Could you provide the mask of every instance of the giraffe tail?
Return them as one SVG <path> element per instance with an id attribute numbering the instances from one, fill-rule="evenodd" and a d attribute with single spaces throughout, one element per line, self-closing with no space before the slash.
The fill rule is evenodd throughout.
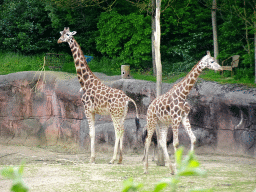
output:
<path id="1" fill-rule="evenodd" d="M 130 101 L 134 104 L 136 111 L 135 123 L 136 127 L 136 136 L 138 136 L 138 131 L 140 127 L 139 117 L 138 112 L 137 106 L 134 100 L 130 99 L 129 101 Z"/>

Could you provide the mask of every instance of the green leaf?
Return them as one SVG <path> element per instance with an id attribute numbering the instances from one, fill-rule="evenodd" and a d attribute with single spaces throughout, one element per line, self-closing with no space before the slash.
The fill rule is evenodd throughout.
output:
<path id="1" fill-rule="evenodd" d="M 11 189 L 11 191 L 16 192 L 27 192 L 28 190 L 28 189 L 23 182 L 18 182 L 18 183 L 13 185 Z"/>
<path id="2" fill-rule="evenodd" d="M 7 167 L 9 168 L 5 168 L 1 170 L 1 174 L 2 176 L 7 178 L 10 179 L 14 179 L 15 178 L 14 169 L 13 167 Z"/>
<path id="3" fill-rule="evenodd" d="M 200 163 L 196 160 L 195 159 L 191 159 L 189 162 L 189 165 L 187 165 L 191 168 L 195 168 L 199 167 Z"/>
<path id="4" fill-rule="evenodd" d="M 160 182 L 162 183 L 158 183 L 155 187 L 155 188 L 153 192 L 157 192 L 161 191 L 168 186 L 168 184 L 164 182 Z"/>
<path id="5" fill-rule="evenodd" d="M 136 184 L 133 182 L 133 178 L 128 178 L 130 179 L 125 180 L 123 184 L 124 186 L 122 192 L 136 191 L 144 186 L 142 185 L 144 184 Z"/>
<path id="6" fill-rule="evenodd" d="M 206 171 L 199 168 L 194 168 L 190 169 L 188 168 L 183 171 L 180 171 L 176 173 L 180 176 L 204 176 L 206 175 Z"/>
<path id="7" fill-rule="evenodd" d="M 175 154 L 175 156 L 177 167 L 178 169 L 181 165 L 182 157 L 184 149 L 185 148 L 182 147 L 178 148 Z"/>

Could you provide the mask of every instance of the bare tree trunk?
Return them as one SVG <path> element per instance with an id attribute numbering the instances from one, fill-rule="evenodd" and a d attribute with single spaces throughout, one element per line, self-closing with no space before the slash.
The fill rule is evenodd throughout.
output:
<path id="1" fill-rule="evenodd" d="M 152 0 L 152 8 L 151 23 L 151 28 L 152 32 L 151 34 L 152 50 L 152 59 L 153 71 L 153 75 L 156 76 L 157 72 L 156 73 L 156 68 L 155 53 L 155 48 L 154 44 L 155 40 L 155 32 L 156 28 L 155 19 L 156 8 L 156 4 L 155 0 Z"/>
<path id="2" fill-rule="evenodd" d="M 161 60 L 160 47 L 160 43 L 161 37 L 160 39 L 161 34 L 160 25 L 160 18 L 161 4 L 161 0 L 156 0 L 156 6 L 155 23 L 156 29 L 154 34 L 155 38 L 154 46 L 155 48 L 155 59 L 156 63 L 157 79 L 156 87 L 157 97 L 161 95 L 162 87 L 162 69 Z M 165 164 L 163 152 L 162 148 L 160 147 L 159 140 L 159 130 L 157 127 L 156 132 L 157 130 L 158 142 L 158 156 L 157 165 L 160 166 L 164 166 Z"/>
<path id="3" fill-rule="evenodd" d="M 245 20 L 245 32 L 246 38 L 247 48 L 246 52 L 247 51 L 249 56 L 250 62 L 250 67 L 253 67 L 253 63 L 252 65 L 253 62 L 251 58 L 251 54 L 250 41 L 248 35 L 248 22 L 249 21 Z M 246 4 L 245 0 L 244 1 L 244 17 L 247 18 L 246 9 L 245 10 Z"/>
<path id="4" fill-rule="evenodd" d="M 254 31 L 255 29 L 254 34 L 254 45 L 255 57 L 254 55 L 255 59 L 255 85 L 256 83 L 256 22 L 255 20 L 254 22 Z M 254 15 L 256 21 L 256 7 L 256 6 L 255 4 Z"/>
<path id="5" fill-rule="evenodd" d="M 215 60 L 219 63 L 219 60 L 217 59 L 219 52 L 218 47 L 217 32 L 217 25 L 216 14 L 217 4 L 217 0 L 213 0 L 212 7 L 212 22 L 213 34 L 214 50 L 214 56 Z"/>

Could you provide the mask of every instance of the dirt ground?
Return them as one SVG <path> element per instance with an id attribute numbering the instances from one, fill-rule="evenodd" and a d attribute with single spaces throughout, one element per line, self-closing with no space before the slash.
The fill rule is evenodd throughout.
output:
<path id="1" fill-rule="evenodd" d="M 42 192 L 59 191 L 122 191 L 124 180 L 133 177 L 136 182 L 144 184 L 144 190 L 153 190 L 155 184 L 163 178 L 171 176 L 166 167 L 160 167 L 150 160 L 149 169 L 149 175 L 143 175 L 142 152 L 136 153 L 127 152 L 124 156 L 124 160 L 122 165 L 115 164 L 110 166 L 108 163 L 111 158 L 112 152 L 96 152 L 96 164 L 89 164 L 90 153 L 77 153 L 58 152 L 51 148 L 45 148 L 18 146 L 12 146 L 0 145 L 0 169 L 7 166 L 18 166 L 22 160 L 26 161 L 23 178 L 30 191 Z M 256 187 L 256 159 L 251 157 L 247 157 L 239 155 L 223 155 L 202 153 L 196 156 L 201 164 L 203 169 L 206 169 L 209 173 L 207 177 L 198 179 L 194 177 L 185 178 L 180 182 L 178 191 L 187 191 L 192 188 L 211 188 L 215 191 L 253 191 Z M 0 192 L 10 191 L 11 181 L 0 176 Z"/>

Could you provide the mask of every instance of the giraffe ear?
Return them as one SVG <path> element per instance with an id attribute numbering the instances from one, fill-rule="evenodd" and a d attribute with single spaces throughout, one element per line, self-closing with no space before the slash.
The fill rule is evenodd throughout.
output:
<path id="1" fill-rule="evenodd" d="M 210 56 L 211 56 L 210 51 L 207 51 L 207 55 Z"/>
<path id="2" fill-rule="evenodd" d="M 60 31 L 61 36 L 63 33 L 63 31 Z"/>
<path id="3" fill-rule="evenodd" d="M 74 31 L 70 33 L 72 34 L 71 35 L 73 36 L 78 32 Z"/>

